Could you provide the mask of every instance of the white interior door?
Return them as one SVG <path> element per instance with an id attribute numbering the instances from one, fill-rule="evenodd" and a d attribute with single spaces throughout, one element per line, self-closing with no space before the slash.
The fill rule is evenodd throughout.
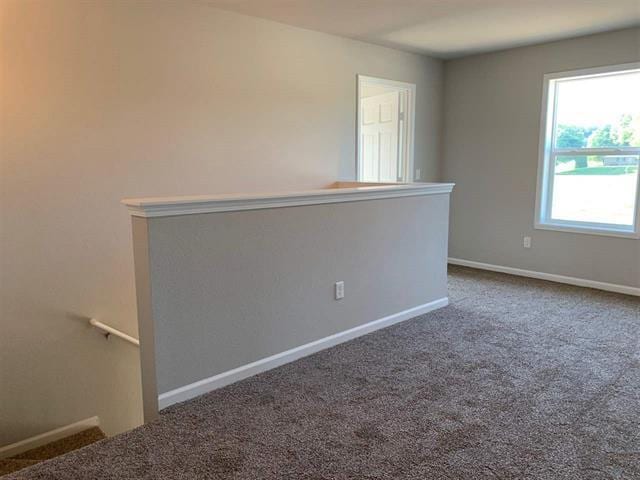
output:
<path id="1" fill-rule="evenodd" d="M 361 153 L 362 169 L 361 181 L 372 182 L 396 182 L 402 179 L 402 171 L 399 167 L 399 129 L 400 95 L 399 91 L 395 91 L 361 99 L 360 149 Z"/>

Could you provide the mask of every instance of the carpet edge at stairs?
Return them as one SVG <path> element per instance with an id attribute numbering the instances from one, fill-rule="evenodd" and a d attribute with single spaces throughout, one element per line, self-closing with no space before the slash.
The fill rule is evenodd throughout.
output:
<path id="1" fill-rule="evenodd" d="M 83 431 L 59 440 L 54 441 L 40 447 L 35 448 L 14 456 L 4 459 L 0 459 L 0 477 L 17 471 L 36 464 L 46 460 L 51 459 L 94 443 L 106 438 L 106 436 L 99 427 L 93 427 Z"/>

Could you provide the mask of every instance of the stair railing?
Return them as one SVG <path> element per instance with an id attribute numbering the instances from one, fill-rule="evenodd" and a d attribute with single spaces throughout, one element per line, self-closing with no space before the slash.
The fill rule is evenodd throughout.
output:
<path id="1" fill-rule="evenodd" d="M 104 332 L 106 338 L 109 338 L 110 334 L 116 336 L 130 343 L 139 347 L 140 343 L 138 339 L 127 334 L 106 324 L 101 322 L 94 318 L 89 318 L 89 324 L 94 327 Z"/>

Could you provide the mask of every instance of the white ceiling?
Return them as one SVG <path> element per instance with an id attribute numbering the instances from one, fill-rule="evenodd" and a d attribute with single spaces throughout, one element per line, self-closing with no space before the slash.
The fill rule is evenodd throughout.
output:
<path id="1" fill-rule="evenodd" d="M 443 58 L 451 58 L 472 54 L 617 29 L 640 24 L 640 0 L 208 0 L 208 3 L 216 7 L 283 23 L 410 51 L 423 53 Z"/>

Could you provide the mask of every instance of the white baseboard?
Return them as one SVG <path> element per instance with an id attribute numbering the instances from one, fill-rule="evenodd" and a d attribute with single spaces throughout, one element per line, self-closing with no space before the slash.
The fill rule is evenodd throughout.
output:
<path id="1" fill-rule="evenodd" d="M 54 441 L 62 439 L 90 428 L 95 427 L 100 425 L 99 417 L 95 416 L 50 431 L 0 448 L 0 459 L 7 458 L 47 444 Z"/>
<path id="2" fill-rule="evenodd" d="M 162 409 L 174 404 L 190 399 L 236 382 L 257 374 L 280 366 L 352 339 L 429 312 L 448 305 L 448 297 L 439 299 L 374 321 L 306 344 L 257 361 L 161 394 L 158 398 L 159 408 Z"/>
<path id="3" fill-rule="evenodd" d="M 623 285 L 602 282 L 579 278 L 553 274 L 503 266 L 490 264 L 450 257 L 447 262 L 450 264 L 464 266 L 480 269 L 539 279 L 578 286 L 591 288 L 625 294 L 636 296 L 640 296 L 640 288 Z"/>

